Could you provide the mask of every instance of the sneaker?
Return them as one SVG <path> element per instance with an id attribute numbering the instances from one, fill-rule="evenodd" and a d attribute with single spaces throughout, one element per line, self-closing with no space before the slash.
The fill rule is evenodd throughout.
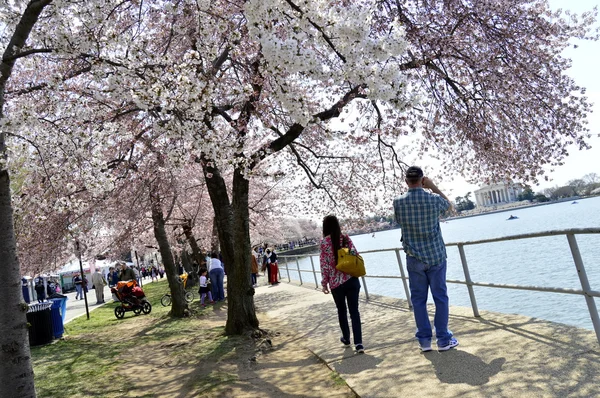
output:
<path id="1" fill-rule="evenodd" d="M 341 338 L 340 336 L 340 342 L 346 346 L 349 346 L 351 344 L 349 339 L 344 339 L 343 335 Z"/>
<path id="2" fill-rule="evenodd" d="M 356 352 L 356 353 L 361 354 L 365 352 L 364 348 L 362 344 L 357 344 L 355 348 Z"/>
<path id="3" fill-rule="evenodd" d="M 420 348 L 421 352 L 427 352 L 432 351 L 431 343 L 430 342 L 428 343 L 424 343 L 420 344 Z"/>
<path id="4" fill-rule="evenodd" d="M 459 345 L 458 340 L 452 337 L 446 344 L 442 346 L 438 346 L 438 351 L 444 351 L 449 350 Z"/>

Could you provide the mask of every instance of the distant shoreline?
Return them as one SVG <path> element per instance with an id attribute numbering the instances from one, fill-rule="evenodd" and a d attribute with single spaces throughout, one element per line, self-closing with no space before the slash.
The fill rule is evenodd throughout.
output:
<path id="1" fill-rule="evenodd" d="M 583 200 L 595 197 L 597 196 L 593 196 L 583 197 L 576 196 L 574 197 L 566 198 L 558 200 L 551 201 L 538 203 L 534 203 L 530 202 L 525 204 L 514 206 L 500 208 L 495 210 L 481 211 L 477 213 L 473 214 L 460 215 L 443 219 L 443 221 L 447 221 L 461 219 L 490 214 L 500 213 L 504 212 L 508 212 L 525 208 L 556 204 L 566 202 Z"/>

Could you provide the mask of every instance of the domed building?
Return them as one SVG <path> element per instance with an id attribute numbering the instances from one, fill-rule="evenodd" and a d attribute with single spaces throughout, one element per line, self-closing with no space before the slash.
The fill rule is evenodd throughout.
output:
<path id="1" fill-rule="evenodd" d="M 494 206 L 501 204 L 509 203 L 518 201 L 518 197 L 523 191 L 523 186 L 518 183 L 498 183 L 484 186 L 474 192 L 477 206 Z"/>

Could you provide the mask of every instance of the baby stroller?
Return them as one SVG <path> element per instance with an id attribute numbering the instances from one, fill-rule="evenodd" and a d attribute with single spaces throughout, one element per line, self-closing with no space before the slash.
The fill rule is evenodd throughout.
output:
<path id="1" fill-rule="evenodd" d="M 151 303 L 146 300 L 144 292 L 137 284 L 135 280 L 118 282 L 116 286 L 111 288 L 111 292 L 115 301 L 119 301 L 120 305 L 115 308 L 114 312 L 117 319 L 122 319 L 127 311 L 133 311 L 135 315 L 144 314 L 149 314 L 152 309 Z"/>

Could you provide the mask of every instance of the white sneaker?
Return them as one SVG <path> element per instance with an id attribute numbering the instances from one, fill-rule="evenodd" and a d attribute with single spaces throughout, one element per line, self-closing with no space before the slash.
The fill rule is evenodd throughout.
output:
<path id="1" fill-rule="evenodd" d="M 458 341 L 453 336 L 448 342 L 446 345 L 442 346 L 438 346 L 438 351 L 444 351 L 449 350 L 459 345 Z"/>

